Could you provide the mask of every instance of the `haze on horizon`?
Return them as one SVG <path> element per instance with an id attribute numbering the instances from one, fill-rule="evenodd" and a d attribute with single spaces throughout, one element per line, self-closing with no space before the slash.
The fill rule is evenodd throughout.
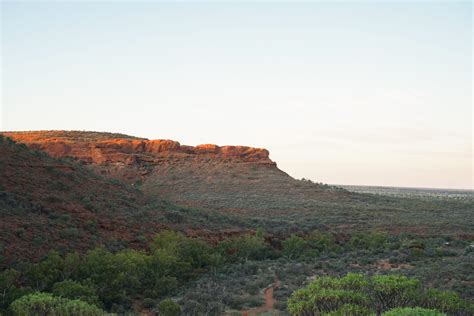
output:
<path id="1" fill-rule="evenodd" d="M 472 105 L 472 2 L 420 2 L 386 3 L 364 2 L 333 3 L 327 2 L 276 3 L 260 2 L 189 3 L 177 2 L 1 2 L 1 85 L 0 130 L 84 130 L 118 132 L 154 139 L 171 139 L 190 145 L 209 143 L 265 147 L 282 170 L 297 178 L 307 178 L 323 183 L 443 188 L 473 188 Z"/>

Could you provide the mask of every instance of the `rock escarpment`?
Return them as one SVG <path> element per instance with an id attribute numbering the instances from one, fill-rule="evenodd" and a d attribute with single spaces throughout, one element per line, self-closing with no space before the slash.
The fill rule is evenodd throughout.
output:
<path id="1" fill-rule="evenodd" d="M 242 146 L 222 146 L 212 145 L 186 146 L 172 140 L 150 140 L 117 134 L 89 132 L 47 131 L 38 132 L 6 132 L 2 134 L 32 148 L 42 150 L 54 157 L 74 157 L 96 172 L 106 176 L 130 183 L 140 190 L 148 199 L 159 198 L 180 205 L 216 210 L 238 214 L 259 214 L 266 217 L 270 214 L 283 214 L 291 210 L 307 209 L 316 200 L 334 201 L 339 199 L 344 195 L 311 183 L 304 183 L 294 179 L 279 169 L 269 157 L 269 152 L 265 149 Z"/>
<path id="2" fill-rule="evenodd" d="M 268 165 L 277 165 L 269 159 L 269 153 L 266 149 L 243 146 L 220 146 L 209 144 L 194 146 L 187 146 L 171 140 L 151 140 L 136 138 L 120 134 L 84 132 L 39 131 L 41 132 L 6 132 L 2 134 L 27 145 L 31 148 L 44 151 L 54 157 L 74 157 L 86 163 L 91 163 L 99 165 L 114 164 L 133 165 L 143 163 L 159 163 L 167 161 L 193 161 L 212 161 L 242 163 L 250 163 Z"/>

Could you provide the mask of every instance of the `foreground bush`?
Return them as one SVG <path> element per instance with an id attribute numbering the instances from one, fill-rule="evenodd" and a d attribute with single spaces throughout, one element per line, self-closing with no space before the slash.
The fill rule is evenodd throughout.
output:
<path id="1" fill-rule="evenodd" d="M 395 309 L 390 315 L 419 315 L 413 313 L 420 311 L 424 313 L 420 315 L 444 315 L 436 310 L 453 314 L 468 315 L 472 309 L 466 302 L 462 301 L 456 293 L 430 290 L 424 291 L 418 280 L 408 278 L 404 276 L 394 275 L 378 275 L 370 277 L 360 274 L 350 273 L 341 278 L 323 277 L 317 279 L 304 288 L 294 292 L 288 302 L 288 311 L 293 315 L 360 315 L 379 314 Z M 424 306 L 432 309 L 402 309 L 408 314 L 397 314 L 398 308 Z"/>
<path id="2" fill-rule="evenodd" d="M 393 309 L 387 312 L 383 313 L 383 316 L 446 316 L 446 314 L 430 309 L 425 309 L 423 308 L 417 307 L 415 308 L 399 308 Z"/>
<path id="3" fill-rule="evenodd" d="M 165 299 L 158 305 L 158 309 L 159 315 L 168 316 L 176 316 L 180 314 L 181 310 L 179 305 L 174 301 L 170 299 Z"/>
<path id="4" fill-rule="evenodd" d="M 81 284 L 77 282 L 70 280 L 66 280 L 61 282 L 55 283 L 53 287 L 52 292 L 54 296 L 66 298 L 71 299 L 77 299 L 88 303 L 93 305 L 100 306 L 100 302 L 95 290 L 90 286 Z"/>
<path id="5" fill-rule="evenodd" d="M 73 300 L 52 296 L 51 294 L 38 292 L 36 293 L 24 296 L 14 301 L 10 306 L 13 315 L 22 316 L 34 316 L 38 315 L 59 316 L 91 316 L 108 315 L 104 311 L 95 306 L 79 300 Z"/>

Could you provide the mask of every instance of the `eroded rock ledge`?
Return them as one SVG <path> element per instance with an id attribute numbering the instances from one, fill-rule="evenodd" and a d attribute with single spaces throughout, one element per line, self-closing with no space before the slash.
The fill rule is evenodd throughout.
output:
<path id="1" fill-rule="evenodd" d="M 3 135 L 11 138 L 17 142 L 23 143 L 34 149 L 42 150 L 54 157 L 73 157 L 87 163 L 102 164 L 120 163 L 130 165 L 142 162 L 151 162 L 172 159 L 178 159 L 217 160 L 225 162 L 246 162 L 262 164 L 275 164 L 269 157 L 269 153 L 266 149 L 243 146 L 220 146 L 209 144 L 194 146 L 181 145 L 179 142 L 170 140 L 151 140 L 132 137 L 126 135 L 106 133 L 66 131 L 37 131 L 33 132 L 2 132 Z"/>

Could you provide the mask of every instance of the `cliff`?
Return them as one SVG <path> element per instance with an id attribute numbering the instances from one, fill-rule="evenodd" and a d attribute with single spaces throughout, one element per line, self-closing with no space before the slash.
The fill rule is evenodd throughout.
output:
<path id="1" fill-rule="evenodd" d="M 53 157 L 74 157 L 86 163 L 91 163 L 100 165 L 109 164 L 117 164 L 132 165 L 142 163 L 158 163 L 168 160 L 195 160 L 202 161 L 217 160 L 221 162 L 232 162 L 237 163 L 241 162 L 271 165 L 276 165 L 270 160 L 268 150 L 260 148 L 255 148 L 244 146 L 220 146 L 209 144 L 194 146 L 181 145 L 179 142 L 170 140 L 151 140 L 133 137 L 121 134 L 92 132 L 42 131 L 32 132 L 4 132 L 0 134 L 27 145 L 33 149 L 43 150 Z"/>

